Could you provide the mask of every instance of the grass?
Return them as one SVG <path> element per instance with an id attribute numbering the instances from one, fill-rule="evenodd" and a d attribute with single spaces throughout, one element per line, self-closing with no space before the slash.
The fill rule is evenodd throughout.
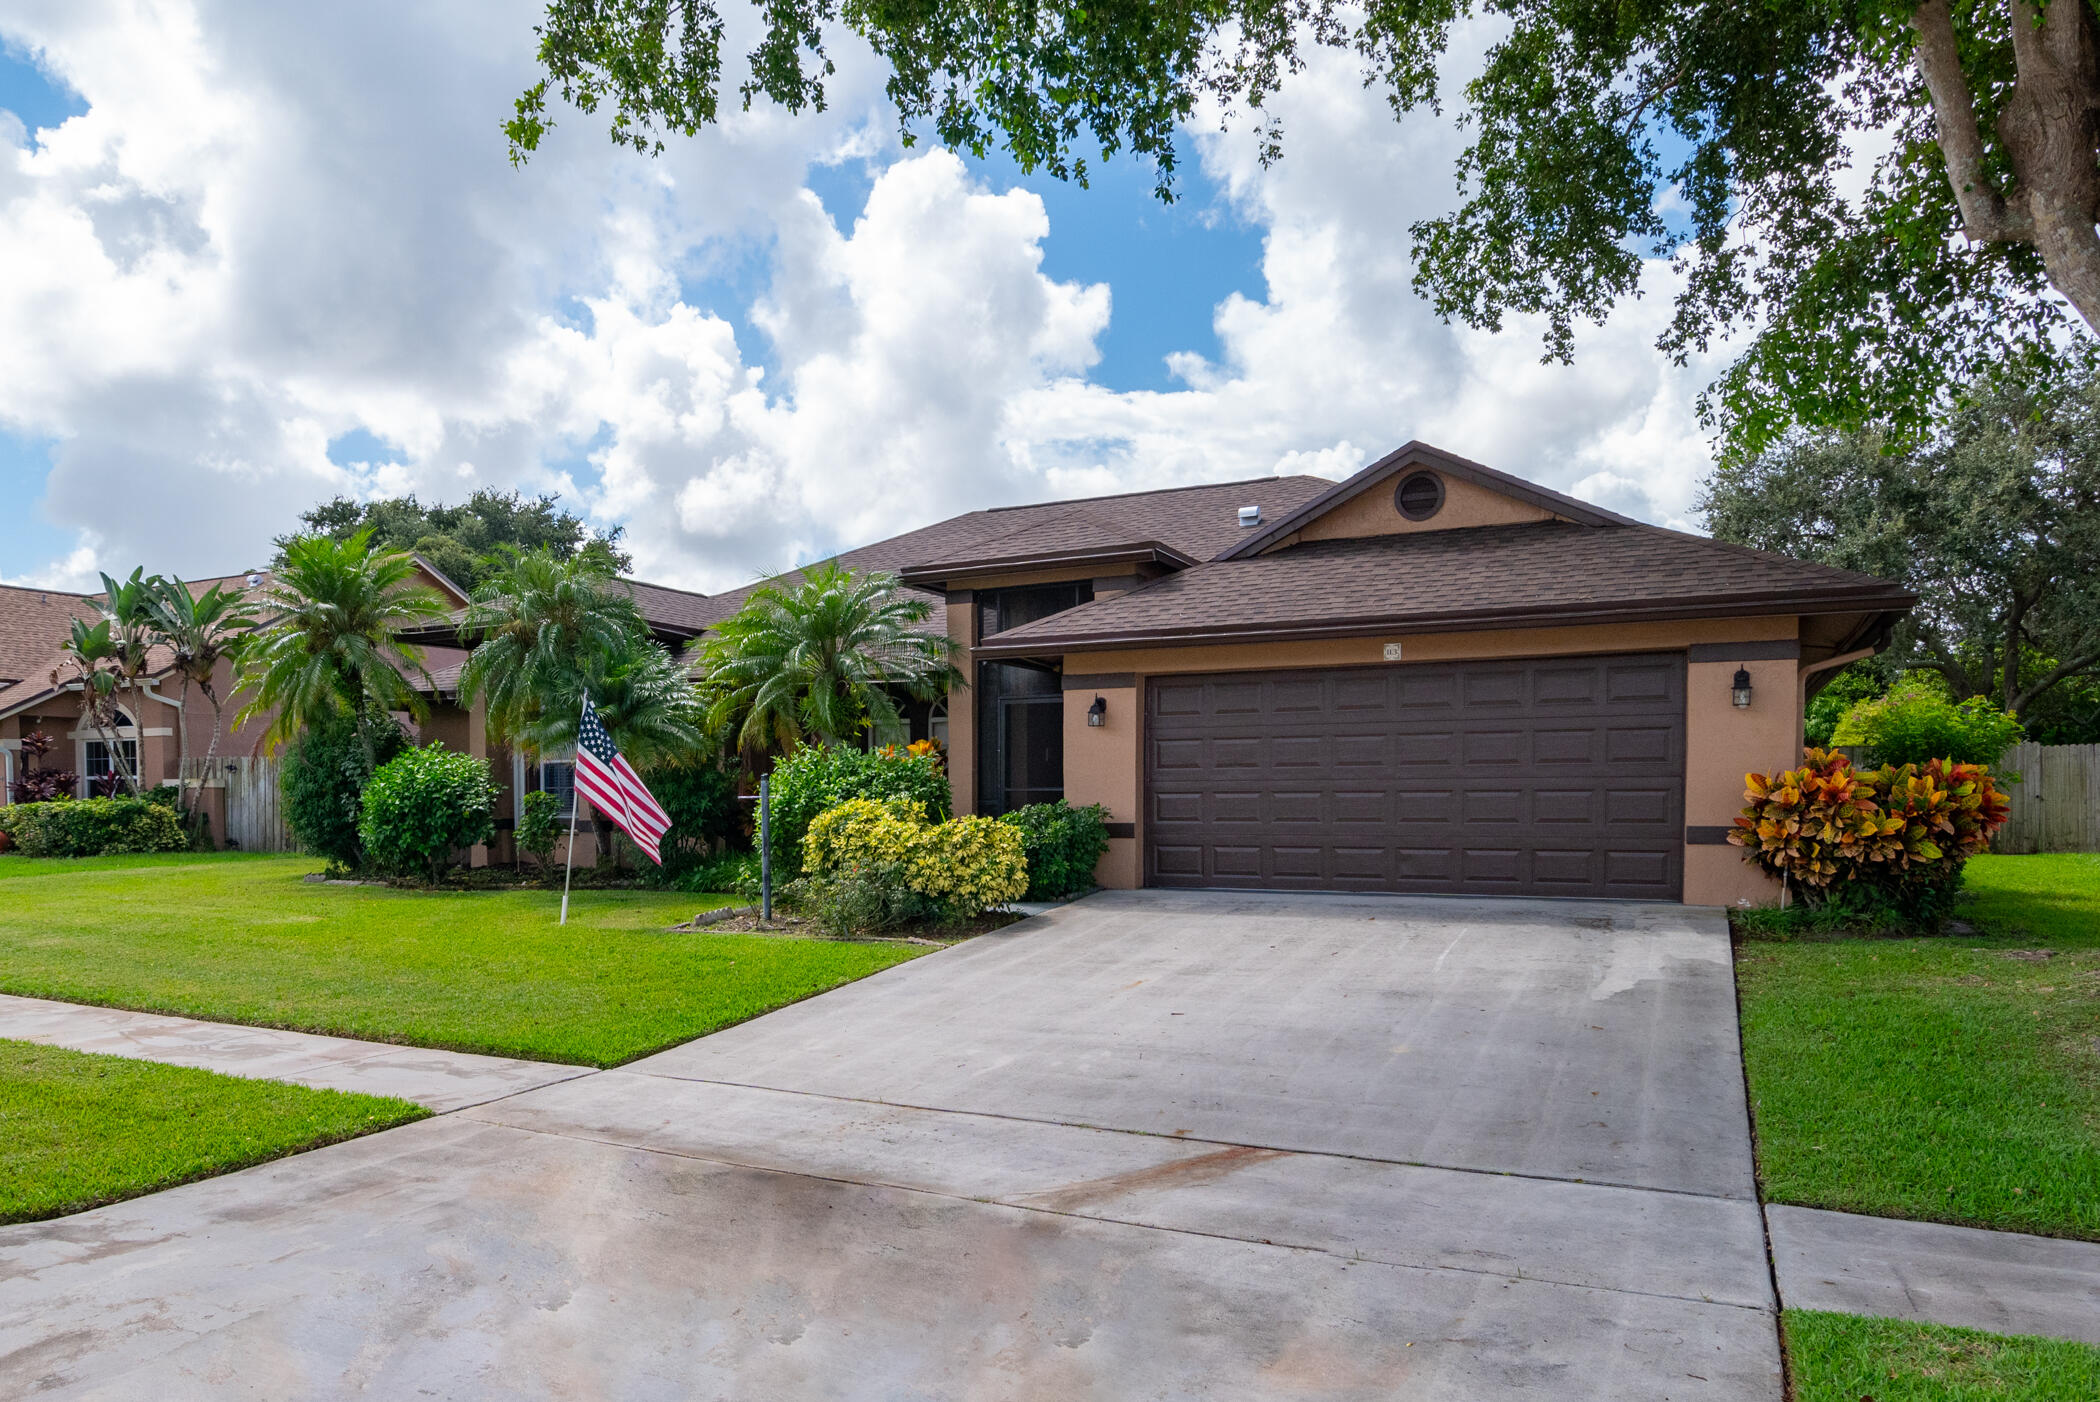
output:
<path id="1" fill-rule="evenodd" d="M 730 899 L 650 891 L 590 890 L 574 894 L 568 926 L 556 926 L 559 892 L 526 890 L 434 893 L 304 883 L 320 864 L 312 858 L 224 854 L 63 860 L 0 856 L 0 992 L 411 1044 L 598 1066 L 615 1065 L 854 980 L 924 952 L 912 946 L 705 933 L 667 934 L 665 928 Z"/>
<path id="2" fill-rule="evenodd" d="M 242 1078 L 114 1056 L 90 1054 L 12 1041 L 0 1041 L 0 1223 L 31 1221 L 71 1213 L 422 1118 L 429 1112 L 405 1101 Z"/>
<path id="3" fill-rule="evenodd" d="M 1920 1323 L 1789 1309 L 1782 1317 L 1796 1402 L 2085 1402 L 2100 1396 L 2100 1348 L 2067 1340 L 2008 1336 Z"/>
<path id="4" fill-rule="evenodd" d="M 1790 943 L 1744 942 L 1737 955 L 1744 1044 L 1765 1195 L 1774 1202 L 2100 1240 L 2100 1043 L 2100 857 L 2086 855 L 1980 856 L 1968 866 L 1972 900 L 1962 913 L 1978 933 L 1934 938 L 1802 940 Z"/>

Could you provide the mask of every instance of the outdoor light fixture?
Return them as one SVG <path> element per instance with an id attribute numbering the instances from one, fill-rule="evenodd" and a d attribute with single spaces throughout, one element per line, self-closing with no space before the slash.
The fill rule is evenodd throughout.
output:
<path id="1" fill-rule="evenodd" d="M 1732 702 L 1736 708 L 1749 708 L 1752 700 L 1752 680 L 1746 668 L 1739 667 L 1735 673 L 1732 683 Z"/>
<path id="2" fill-rule="evenodd" d="M 1087 724 L 1091 727 L 1100 727 L 1104 725 L 1107 708 L 1106 698 L 1097 694 L 1086 713 Z"/>

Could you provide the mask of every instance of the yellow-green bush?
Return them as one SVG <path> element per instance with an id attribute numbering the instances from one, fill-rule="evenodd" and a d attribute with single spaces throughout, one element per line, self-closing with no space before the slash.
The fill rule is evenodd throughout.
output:
<path id="1" fill-rule="evenodd" d="M 968 817 L 933 823 L 920 802 L 902 798 L 885 800 L 853 799 L 822 812 L 811 822 L 804 843 L 804 872 L 813 905 L 826 909 L 825 885 L 850 881 L 857 889 L 873 883 L 900 886 L 939 919 L 960 920 L 1020 898 L 1027 890 L 1027 870 L 1021 833 L 990 818 Z M 913 908 L 914 902 L 896 899 L 876 900 L 873 893 L 856 889 L 855 911 L 900 913 Z M 865 913 L 856 919 L 864 924 L 879 917 Z"/>

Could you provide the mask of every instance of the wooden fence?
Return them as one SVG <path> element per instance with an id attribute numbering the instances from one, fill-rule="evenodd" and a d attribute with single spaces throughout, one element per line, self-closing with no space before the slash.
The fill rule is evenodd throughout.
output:
<path id="1" fill-rule="evenodd" d="M 2010 747 L 1995 770 L 2019 776 L 2019 782 L 2007 787 L 2011 808 L 2009 821 L 1993 841 L 1992 850 L 2003 853 L 2072 852 L 2100 852 L 2100 744 L 2046 746 L 2024 743 Z"/>
<path id="2" fill-rule="evenodd" d="M 221 756 L 211 760 L 208 774 L 202 757 L 185 761 L 183 778 L 192 784 L 202 777 L 208 790 L 220 790 L 223 796 L 223 838 L 244 851 L 281 852 L 297 850 L 283 819 L 279 788 L 281 760 L 275 757 Z"/>

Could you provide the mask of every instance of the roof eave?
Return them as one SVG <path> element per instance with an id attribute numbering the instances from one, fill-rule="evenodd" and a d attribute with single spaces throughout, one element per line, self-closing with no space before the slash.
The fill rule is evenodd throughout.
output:
<path id="1" fill-rule="evenodd" d="M 1155 540 L 1093 550 L 1052 551 L 935 563 L 907 567 L 896 572 L 900 581 L 912 587 L 943 589 L 951 579 L 963 576 L 980 576 L 1088 566 L 1158 563 L 1177 570 L 1189 568 L 1201 562 L 1187 554 Z"/>
<path id="2" fill-rule="evenodd" d="M 1287 621 L 1257 625 L 1232 624 L 1043 636 L 999 643 L 995 634 L 974 650 L 978 657 L 1035 656 L 1141 647 L 1173 647 L 1569 626 L 1727 617 L 1860 612 L 1874 614 L 1907 612 L 1917 601 L 1915 594 L 1899 591 L 1872 595 L 1821 596 L 1789 595 L 1540 606 L 1535 608 L 1445 612 L 1436 614 L 1362 616 L 1343 619 Z"/>

